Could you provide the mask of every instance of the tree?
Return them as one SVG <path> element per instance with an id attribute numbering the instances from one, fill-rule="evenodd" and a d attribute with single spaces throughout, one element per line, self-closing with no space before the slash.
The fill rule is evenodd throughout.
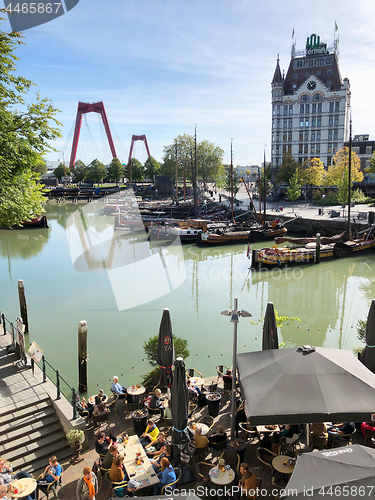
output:
<path id="1" fill-rule="evenodd" d="M 198 177 L 202 179 L 205 184 L 211 180 L 216 180 L 217 178 L 223 170 L 222 159 L 223 161 L 224 152 L 221 148 L 216 146 L 212 143 L 206 140 L 204 140 L 197 145 L 197 159 Z"/>
<path id="2" fill-rule="evenodd" d="M 300 165 L 293 157 L 289 151 L 284 154 L 283 158 L 283 162 L 279 165 L 279 171 L 276 177 L 276 182 L 279 184 L 284 183 L 289 184 L 290 180 L 295 173 L 299 169 Z"/>
<path id="3" fill-rule="evenodd" d="M 53 171 L 53 173 L 58 180 L 61 181 L 62 177 L 64 177 L 66 172 L 66 168 L 64 164 L 62 163 L 60 163 Z"/>
<path id="4" fill-rule="evenodd" d="M 95 183 L 96 181 L 98 184 L 103 181 L 107 174 L 107 171 L 105 165 L 98 160 L 96 159 L 88 166 L 87 171 L 87 177 L 85 178 L 89 179 Z"/>
<path id="5" fill-rule="evenodd" d="M 293 214 L 294 212 L 294 203 L 298 198 L 301 194 L 301 186 L 298 179 L 298 171 L 295 171 L 289 182 L 289 186 L 286 192 L 288 197 L 293 203 Z"/>
<path id="6" fill-rule="evenodd" d="M 346 169 L 343 174 L 342 178 L 337 181 L 337 186 L 338 190 L 337 195 L 337 199 L 338 203 L 344 207 L 348 202 L 349 180 L 349 174 L 348 169 Z"/>
<path id="7" fill-rule="evenodd" d="M 144 167 L 140 161 L 135 158 L 132 158 L 131 161 L 132 178 L 132 182 L 136 182 L 143 181 L 144 177 Z M 125 168 L 125 175 L 130 181 L 130 174 L 129 163 Z"/>
<path id="8" fill-rule="evenodd" d="M 32 171 L 40 175 L 40 176 L 44 176 L 47 173 L 48 169 L 46 162 L 43 159 L 39 164 L 33 167 Z"/>
<path id="9" fill-rule="evenodd" d="M 235 200 L 237 194 L 239 190 L 240 179 L 238 175 L 237 171 L 234 167 L 233 170 L 233 197 Z M 231 194 L 232 185 L 231 182 L 231 173 L 230 168 L 227 172 L 225 180 L 225 187 L 224 189 Z"/>
<path id="10" fill-rule="evenodd" d="M 368 173 L 375 173 L 375 151 L 374 151 L 372 156 L 369 161 L 370 162 L 369 166 L 366 167 L 365 170 Z"/>
<path id="11" fill-rule="evenodd" d="M 125 171 L 124 167 L 123 166 L 118 158 L 113 158 L 108 168 L 108 178 L 111 180 L 115 180 L 117 185 L 119 180 L 123 177 L 124 177 Z"/>
<path id="12" fill-rule="evenodd" d="M 50 100 L 37 95 L 33 102 L 26 103 L 25 99 L 34 84 L 23 76 L 16 74 L 16 63 L 18 59 L 14 54 L 15 49 L 23 44 L 21 33 L 13 32 L 8 34 L 0 31 L 0 226 L 8 226 L 19 225 L 26 220 L 30 220 L 44 211 L 44 186 L 37 183 L 39 176 L 31 171 L 40 165 L 45 154 L 53 149 L 49 143 L 60 136 L 58 128 L 61 124 L 56 120 L 55 115 L 57 111 Z"/>
<path id="13" fill-rule="evenodd" d="M 336 185 L 341 180 L 342 180 L 345 169 L 348 169 L 349 163 L 349 147 L 344 147 L 338 151 L 333 157 L 333 165 L 329 167 L 324 184 L 326 186 L 332 186 Z M 361 182 L 364 176 L 360 169 L 360 160 L 357 155 L 353 150 L 351 156 L 351 182 Z"/>
<path id="14" fill-rule="evenodd" d="M 86 165 L 80 160 L 78 160 L 74 165 L 70 171 L 72 176 L 73 176 L 74 182 L 79 183 L 83 182 L 86 178 L 88 173 L 88 169 Z"/>
<path id="15" fill-rule="evenodd" d="M 145 177 L 150 180 L 153 181 L 155 176 L 160 175 L 161 169 L 160 163 L 155 160 L 152 156 L 149 156 L 146 161 L 144 165 Z"/>
<path id="16" fill-rule="evenodd" d="M 159 366 L 156 359 L 157 357 L 157 353 L 158 335 L 155 335 L 148 340 L 144 342 L 143 346 L 146 357 L 151 365 L 155 367 Z M 175 357 L 181 357 L 185 360 L 190 354 L 187 348 L 187 340 L 182 339 L 178 337 L 173 334 L 173 346 L 174 344 Z"/>
<path id="17" fill-rule="evenodd" d="M 306 184 L 310 184 L 312 186 L 322 186 L 326 172 L 324 166 L 323 162 L 318 158 L 313 158 L 305 161 L 303 167 L 300 171 L 300 180 L 304 180 Z"/>

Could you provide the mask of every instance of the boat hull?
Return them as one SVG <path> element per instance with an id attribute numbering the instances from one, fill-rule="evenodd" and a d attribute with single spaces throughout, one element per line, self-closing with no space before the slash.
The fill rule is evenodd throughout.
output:
<path id="1" fill-rule="evenodd" d="M 214 233 L 200 233 L 197 240 L 198 246 L 211 245 L 219 245 L 241 243 L 251 243 L 269 240 L 273 240 L 277 236 L 283 236 L 288 230 L 284 227 L 266 230 L 260 229 L 255 229 L 244 231 L 233 231 L 220 234 Z"/>
<path id="2" fill-rule="evenodd" d="M 33 219 L 30 221 L 25 221 L 19 226 L 13 226 L 12 229 L 25 229 L 44 228 L 48 228 L 49 226 L 48 227 L 47 217 L 45 216 L 40 216 L 42 217 L 37 217 Z M 1 227 L 1 229 L 11 229 L 8 227 Z"/>

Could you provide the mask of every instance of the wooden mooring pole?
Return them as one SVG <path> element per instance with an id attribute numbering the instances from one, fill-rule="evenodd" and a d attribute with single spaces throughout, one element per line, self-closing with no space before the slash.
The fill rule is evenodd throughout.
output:
<path id="1" fill-rule="evenodd" d="M 79 391 L 87 391 L 87 322 L 83 320 L 79 322 L 78 333 L 78 357 L 79 379 Z"/>
<path id="2" fill-rule="evenodd" d="M 20 311 L 21 316 L 25 328 L 24 332 L 29 334 L 28 322 L 27 307 L 25 294 L 25 290 L 23 280 L 18 280 L 18 291 L 19 295 Z"/>
<path id="3" fill-rule="evenodd" d="M 316 257 L 315 259 L 316 263 L 320 263 L 320 233 L 317 233 L 316 236 Z"/>

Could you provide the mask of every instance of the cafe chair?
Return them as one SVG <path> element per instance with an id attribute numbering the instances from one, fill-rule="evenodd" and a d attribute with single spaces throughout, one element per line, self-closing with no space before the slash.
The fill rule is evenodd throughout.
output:
<path id="1" fill-rule="evenodd" d="M 224 365 L 219 365 L 217 366 L 216 367 L 217 375 L 218 375 L 217 379 L 218 383 L 220 378 L 222 379 L 224 375 L 224 371 L 231 370 L 231 369 Z"/>
<path id="2" fill-rule="evenodd" d="M 57 489 L 58 487 L 62 488 L 62 478 L 63 470 L 62 468 L 62 472 L 59 478 L 53 481 L 47 485 L 40 485 L 39 488 L 46 496 L 47 500 L 49 499 L 49 496 L 52 491 L 53 494 L 55 499 L 57 499 L 58 498 L 57 493 Z M 42 479 L 42 473 L 38 478 L 38 480 Z"/>
<path id="3" fill-rule="evenodd" d="M 219 452 L 218 454 L 220 454 L 220 452 L 222 452 L 227 449 L 228 441 L 228 439 L 224 440 L 226 441 L 218 442 L 210 442 L 209 446 L 211 449 L 216 451 Z"/>
<path id="4" fill-rule="evenodd" d="M 100 492 L 102 489 L 103 481 L 103 477 L 106 478 L 106 473 L 108 476 L 110 469 L 106 469 L 101 467 L 100 470 L 100 482 L 98 477 L 98 487 Z M 109 481 L 109 478 L 108 479 Z"/>
<path id="5" fill-rule="evenodd" d="M 197 410 L 198 406 L 195 401 L 191 400 L 189 400 L 189 404 L 188 417 L 189 419 L 192 418 L 193 415 L 196 410 Z"/>
<path id="6" fill-rule="evenodd" d="M 214 464 L 205 462 L 198 462 L 195 467 L 196 472 L 199 477 L 199 478 L 203 479 L 206 478 L 206 480 L 209 479 L 209 474 L 210 470 L 214 467 Z"/>
<path id="7" fill-rule="evenodd" d="M 298 454 L 297 451 L 294 446 L 286 443 L 281 443 L 279 447 L 279 455 L 284 455 L 288 456 L 292 458 L 297 458 Z"/>
<path id="8" fill-rule="evenodd" d="M 109 418 L 110 410 L 108 410 L 108 412 L 102 415 L 93 415 L 93 423 L 96 428 L 97 426 L 99 431 L 101 429 L 101 425 L 102 423 L 106 423 L 107 424 L 106 429 L 108 429 L 109 425 Z"/>
<path id="9" fill-rule="evenodd" d="M 110 480 L 108 475 L 108 480 L 110 483 L 110 488 L 108 491 L 108 495 L 115 496 L 117 496 L 115 492 L 116 489 L 117 491 L 127 486 L 128 481 L 126 480 L 119 482 L 115 482 Z"/>
<path id="10" fill-rule="evenodd" d="M 249 426 L 251 425 L 247 422 L 244 423 L 240 422 L 239 424 L 239 428 L 241 431 L 242 435 L 242 439 L 247 443 L 248 443 L 256 439 L 259 439 L 259 434 L 255 426 Z"/>
<path id="11" fill-rule="evenodd" d="M 259 446 L 256 450 L 256 455 L 260 463 L 260 467 L 263 468 L 267 468 L 265 469 L 269 470 L 272 474 L 274 470 L 272 463 L 273 458 L 277 456 L 276 454 L 266 448 L 260 447 Z"/>
<path id="12" fill-rule="evenodd" d="M 116 403 L 119 398 L 119 395 L 116 393 L 112 392 L 112 400 L 111 400 L 106 403 L 106 407 L 109 409 L 113 408 L 115 412 L 115 413 L 117 417 L 117 414 Z"/>
<path id="13" fill-rule="evenodd" d="M 365 435 L 363 444 L 364 446 L 367 439 L 368 438 L 372 439 L 371 438 L 375 437 L 375 430 L 370 429 L 366 429 L 365 431 Z"/>
<path id="14" fill-rule="evenodd" d="M 335 446 L 336 443 L 340 443 L 342 440 L 346 442 L 346 445 L 352 445 L 353 434 L 357 431 L 356 430 L 355 428 L 354 431 L 352 433 L 343 435 L 334 435 L 333 440 L 332 446 Z"/>
<path id="15" fill-rule="evenodd" d="M 207 425 L 209 428 L 210 431 L 214 425 L 215 420 L 214 419 L 212 416 L 208 415 L 203 415 L 205 416 L 200 417 L 198 421 L 195 423 L 197 424 L 201 423 Z"/>
<path id="16" fill-rule="evenodd" d="M 165 489 L 168 487 L 174 486 L 173 487 L 174 490 L 176 488 L 181 477 L 181 469 L 178 467 L 174 467 L 174 469 L 176 476 L 176 480 L 170 483 L 163 486 L 161 490 L 161 494 L 164 495 Z"/>
<path id="17" fill-rule="evenodd" d="M 324 436 L 320 436 L 310 432 L 311 449 L 317 449 L 322 450 L 326 448 L 327 446 L 328 439 Z"/>
<path id="18" fill-rule="evenodd" d="M 225 463 L 229 465 L 232 469 L 237 477 L 239 476 L 240 458 L 238 453 L 233 450 L 226 450 L 220 455 L 220 459 L 224 459 Z"/>
<path id="19" fill-rule="evenodd" d="M 203 378 L 203 376 L 197 369 L 193 368 L 190 368 L 186 370 L 186 376 L 189 378 L 197 376 L 198 377 Z M 198 375 L 195 375 L 195 371 L 196 373 Z"/>
<path id="20" fill-rule="evenodd" d="M 216 392 L 217 390 L 218 383 L 216 382 L 217 383 L 213 383 L 206 385 L 203 386 L 203 389 L 209 392 Z"/>

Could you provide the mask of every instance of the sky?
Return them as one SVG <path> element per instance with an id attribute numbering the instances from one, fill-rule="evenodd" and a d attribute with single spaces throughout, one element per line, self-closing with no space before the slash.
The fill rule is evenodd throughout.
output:
<path id="1" fill-rule="evenodd" d="M 163 159 L 163 147 L 169 145 L 180 134 L 193 134 L 197 125 L 197 141 L 207 140 L 224 149 L 224 163 L 230 163 L 230 145 L 233 138 L 233 161 L 235 165 L 260 164 L 265 148 L 266 160 L 270 161 L 271 123 L 271 82 L 279 53 L 281 70 L 288 71 L 293 27 L 297 50 L 304 50 L 307 36 L 315 33 L 329 45 L 333 44 L 335 21 L 338 28 L 341 77 L 350 79 L 352 98 L 353 135 L 367 133 L 374 140 L 375 23 L 372 0 L 291 1 L 255 0 L 80 0 L 77 6 L 56 20 L 25 31 L 25 45 L 17 49 L 18 63 L 16 71 L 38 84 L 29 99 L 33 99 L 36 91 L 49 98 L 60 111 L 58 118 L 63 125 L 61 138 L 52 145 L 58 150 L 45 156 L 53 160 L 70 158 L 71 138 L 78 102 L 104 102 L 118 156 L 123 162 L 127 161 L 132 135 L 146 135 L 151 155 L 159 161 Z M 102 155 L 102 161 L 109 162 L 108 149 L 96 115 L 86 114 L 87 123 L 95 141 L 90 140 L 87 126 L 83 126 L 77 157 L 86 161 Z M 137 141 L 134 156 L 144 163 L 147 157 L 143 143 Z M 0 24 L 3 31 L 10 31 L 10 24 L 6 21 Z"/>

